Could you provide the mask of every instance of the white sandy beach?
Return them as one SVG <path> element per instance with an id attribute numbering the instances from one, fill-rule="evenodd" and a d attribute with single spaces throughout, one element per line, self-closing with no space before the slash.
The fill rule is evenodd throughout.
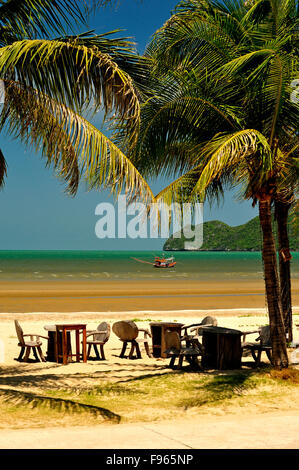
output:
<path id="1" fill-rule="evenodd" d="M 189 411 L 177 418 L 166 422 L 155 419 L 153 423 L 108 424 L 104 421 L 99 425 L 89 427 L 80 421 L 75 422 L 81 426 L 68 424 L 62 414 L 53 427 L 53 421 L 49 427 L 37 418 L 33 422 L 13 421 L 8 426 L 0 426 L 0 448 L 149 448 L 299 448 L 299 442 L 294 435 L 294 430 L 299 422 L 297 398 L 291 396 L 281 400 L 278 408 L 276 400 L 266 403 L 255 402 L 246 409 L 241 409 L 233 404 L 228 408 L 206 411 Z M 38 362 L 20 363 L 14 359 L 20 354 L 13 320 L 18 319 L 25 333 L 47 335 L 44 328 L 45 324 L 68 323 L 86 323 L 88 329 L 94 329 L 103 319 L 112 325 L 117 319 L 136 320 L 138 327 L 149 328 L 150 321 L 176 321 L 185 324 L 198 323 L 205 315 L 214 315 L 218 320 L 218 325 L 238 329 L 242 331 L 254 330 L 269 322 L 265 308 L 239 308 L 233 309 L 158 311 L 151 310 L 118 312 L 44 312 L 2 313 L 0 320 L 0 338 L 4 344 L 5 359 L 0 365 L 0 389 L 42 394 L 47 390 L 73 389 L 77 387 L 81 390 L 107 383 L 123 383 L 127 380 L 164 374 L 170 371 L 167 367 L 169 359 L 149 358 L 141 347 L 142 360 L 119 359 L 122 344 L 112 331 L 105 348 L 106 361 L 89 360 L 85 363 L 70 363 L 65 365 L 48 362 Z M 299 307 L 294 307 L 294 323 L 299 322 Z M 299 341 L 299 329 L 294 328 L 294 340 Z M 174 429 L 180 432 L 180 439 L 173 440 Z M 47 341 L 43 340 L 43 350 L 46 354 Z M 263 353 L 262 362 L 268 363 L 267 357 Z M 252 360 L 252 358 L 243 358 L 243 362 Z M 140 437 L 137 442 L 135 437 L 137 433 Z M 255 339 L 257 335 L 253 334 L 250 339 Z M 187 425 L 191 418 L 192 427 Z"/>
<path id="2" fill-rule="evenodd" d="M 13 319 L 18 319 L 25 333 L 33 333 L 48 336 L 44 326 L 50 324 L 75 323 L 86 323 L 87 329 L 92 330 L 96 328 L 101 321 L 108 321 L 111 327 L 116 320 L 134 320 L 140 328 L 150 328 L 150 321 L 175 321 L 186 325 L 200 322 L 204 316 L 211 315 L 217 318 L 219 326 L 227 327 L 245 331 L 253 330 L 269 323 L 266 310 L 261 308 L 240 308 L 235 309 L 157 311 L 150 310 L 119 312 L 75 312 L 71 313 L 47 312 L 2 313 L 0 317 L 0 337 L 4 344 L 5 361 L 3 365 L 8 366 L 13 365 L 21 370 L 28 366 L 23 363 L 19 363 L 14 360 L 18 356 L 19 350 L 14 323 Z M 111 330 L 110 338 L 105 346 L 106 358 L 105 362 L 72 363 L 67 366 L 67 372 L 73 371 L 82 372 L 91 372 L 102 367 L 107 371 L 115 367 L 115 363 L 120 361 L 118 357 L 122 344 Z M 66 368 L 52 363 L 38 363 L 38 370 L 44 369 L 49 373 L 51 368 L 55 369 L 55 373 L 66 373 Z M 158 360 L 149 358 L 143 351 L 142 363 L 155 364 Z M 299 323 L 299 307 L 293 307 L 294 323 Z M 294 328 L 294 340 L 299 342 L 299 329 Z M 42 339 L 44 354 L 47 348 L 47 341 Z M 137 369 L 142 369 L 141 361 L 137 361 L 141 365 Z M 30 364 L 30 369 L 36 365 Z M 254 340 L 254 335 L 252 335 L 250 339 Z M 158 359 L 163 362 L 167 360 Z"/>

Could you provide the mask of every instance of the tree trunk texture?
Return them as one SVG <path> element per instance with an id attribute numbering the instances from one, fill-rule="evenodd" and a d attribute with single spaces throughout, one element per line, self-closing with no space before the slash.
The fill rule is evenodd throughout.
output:
<path id="1" fill-rule="evenodd" d="M 286 332 L 287 337 L 287 341 L 293 341 L 292 324 L 292 312 L 291 289 L 290 258 L 285 255 L 289 253 L 289 242 L 288 229 L 287 225 L 289 212 L 291 205 L 290 203 L 285 203 L 281 201 L 275 201 L 275 216 L 277 223 L 278 236 L 279 254 L 280 289 L 281 293 L 282 310 Z"/>
<path id="2" fill-rule="evenodd" d="M 280 290 L 277 267 L 276 251 L 272 228 L 271 209 L 271 199 L 270 198 L 264 198 L 259 201 L 259 217 L 263 235 L 263 247 L 262 252 L 264 267 L 266 294 L 268 308 L 272 349 L 273 353 L 272 358 L 272 363 L 274 367 L 279 369 L 288 367 L 288 357 L 287 352 L 285 330 L 282 312 Z"/>

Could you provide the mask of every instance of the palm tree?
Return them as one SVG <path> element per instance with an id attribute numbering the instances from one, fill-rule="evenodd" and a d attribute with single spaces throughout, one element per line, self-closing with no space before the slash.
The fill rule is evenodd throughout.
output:
<path id="1" fill-rule="evenodd" d="M 91 31 L 81 34 L 74 34 L 72 23 L 77 26 L 84 23 L 84 3 L 76 0 L 7 0 L 0 3 L 0 79 L 5 91 L 5 101 L 0 114 L 0 129 L 30 146 L 41 150 L 47 166 L 52 165 L 60 177 L 67 181 L 70 195 L 76 193 L 81 175 L 88 179 L 97 167 L 102 174 L 100 183 L 113 189 L 125 187 L 128 192 L 141 192 L 141 187 L 146 196 L 152 197 L 148 186 L 123 152 L 107 137 L 83 117 L 82 113 L 89 111 L 92 105 L 94 112 L 104 108 L 105 116 L 114 113 L 121 122 L 126 122 L 133 139 L 138 128 L 140 112 L 139 100 L 142 95 L 142 79 L 143 70 L 131 40 L 127 38 L 115 38 L 111 36 L 113 32 L 97 35 Z M 0 186 L 4 184 L 7 169 L 5 157 L 0 150 Z M 70 30 L 72 34 L 66 34 L 66 29 Z"/>
<path id="2" fill-rule="evenodd" d="M 287 195 L 283 194 L 275 198 L 275 218 L 277 223 L 279 258 L 279 265 L 280 287 L 282 307 L 283 314 L 287 338 L 290 343 L 293 339 L 292 328 L 292 311 L 291 288 L 291 267 L 290 262 L 291 258 L 290 249 L 288 229 L 288 222 L 290 209 L 291 209 L 294 202 L 294 196 L 289 191 Z"/>
<path id="3" fill-rule="evenodd" d="M 154 170 L 159 175 L 163 170 L 166 174 L 185 173 L 156 196 L 166 202 L 184 200 L 193 201 L 197 199 L 221 194 L 226 185 L 243 185 L 243 195 L 259 205 L 259 214 L 263 237 L 263 256 L 266 291 L 273 348 L 273 364 L 277 367 L 286 367 L 288 363 L 284 322 L 271 217 L 271 205 L 289 186 L 298 147 L 298 137 L 294 131 L 298 116 L 298 104 L 290 102 L 290 85 L 298 70 L 298 57 L 296 53 L 296 40 L 298 20 L 297 0 L 257 0 L 245 6 L 242 0 L 207 1 L 183 0 L 178 6 L 175 13 L 156 34 L 145 53 L 152 63 L 152 75 L 148 78 L 153 91 L 151 98 L 142 104 L 140 134 L 135 150 L 129 154 L 133 162 L 146 176 Z M 118 132 L 118 141 L 129 151 L 122 128 Z"/>

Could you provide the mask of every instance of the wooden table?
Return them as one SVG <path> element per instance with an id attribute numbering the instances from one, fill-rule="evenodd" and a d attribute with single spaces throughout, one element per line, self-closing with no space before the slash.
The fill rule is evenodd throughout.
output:
<path id="1" fill-rule="evenodd" d="M 160 357 L 165 358 L 169 356 L 163 352 L 166 350 L 165 341 L 165 331 L 168 330 L 173 331 L 177 331 L 181 337 L 181 329 L 184 324 L 175 322 L 151 322 L 150 324 L 152 339 L 153 357 Z"/>
<path id="2" fill-rule="evenodd" d="M 204 349 L 204 354 L 202 357 L 202 364 L 203 368 L 220 370 L 237 369 L 241 368 L 241 359 L 242 355 L 241 344 L 241 339 L 242 331 L 227 328 L 208 326 L 202 328 L 203 333 L 202 342 Z"/>
<path id="3" fill-rule="evenodd" d="M 76 362 L 80 362 L 81 358 L 85 362 L 87 362 L 86 347 L 86 324 L 62 324 L 58 325 L 47 325 L 43 328 L 48 331 L 48 340 L 47 361 L 55 361 L 59 363 L 67 364 L 69 358 L 76 357 Z M 75 331 L 76 353 L 72 355 L 71 338 L 71 331 Z M 80 334 L 83 333 L 82 346 L 82 350 L 80 353 Z"/>
<path id="4" fill-rule="evenodd" d="M 47 354 L 46 358 L 47 362 L 58 362 L 56 356 L 56 342 L 58 342 L 58 348 L 60 355 L 62 351 L 62 332 L 56 333 L 56 325 L 45 325 L 44 328 L 47 331 L 48 335 Z M 73 353 L 72 352 L 71 343 L 70 331 L 68 331 L 67 334 L 67 349 L 69 354 Z M 62 362 L 62 358 L 58 361 Z"/>
<path id="5" fill-rule="evenodd" d="M 86 345 L 86 324 L 64 324 L 62 325 L 56 325 L 56 331 L 57 337 L 60 331 L 62 334 L 62 349 L 61 353 L 59 352 L 58 343 L 56 340 L 56 353 L 57 363 L 61 357 L 62 359 L 62 363 L 67 364 L 69 357 L 77 357 L 75 362 L 79 362 L 82 357 L 83 362 L 87 362 Z M 67 343 L 67 333 L 71 331 L 75 331 L 76 345 L 76 353 L 74 354 L 68 352 Z M 81 331 L 83 335 L 82 344 L 82 352 L 80 352 L 80 335 Z"/>

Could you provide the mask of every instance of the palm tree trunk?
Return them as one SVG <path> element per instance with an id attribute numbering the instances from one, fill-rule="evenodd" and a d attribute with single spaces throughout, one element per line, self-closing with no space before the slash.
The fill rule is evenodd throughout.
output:
<path id="1" fill-rule="evenodd" d="M 272 363 L 274 367 L 279 369 L 288 367 L 288 359 L 286 343 L 285 330 L 283 319 L 277 265 L 276 253 L 272 227 L 271 206 L 271 197 L 263 197 L 259 202 L 259 217 L 263 235 L 263 247 L 262 251 L 264 267 L 265 284 L 270 326 L 270 330 L 273 354 L 272 357 Z"/>
<path id="2" fill-rule="evenodd" d="M 283 316 L 287 337 L 287 341 L 293 341 L 292 326 L 292 312 L 291 289 L 290 260 L 288 228 L 287 226 L 289 211 L 291 207 L 291 204 L 280 201 L 275 201 L 275 216 L 277 223 L 279 251 L 279 261 L 280 283 L 282 310 Z"/>

